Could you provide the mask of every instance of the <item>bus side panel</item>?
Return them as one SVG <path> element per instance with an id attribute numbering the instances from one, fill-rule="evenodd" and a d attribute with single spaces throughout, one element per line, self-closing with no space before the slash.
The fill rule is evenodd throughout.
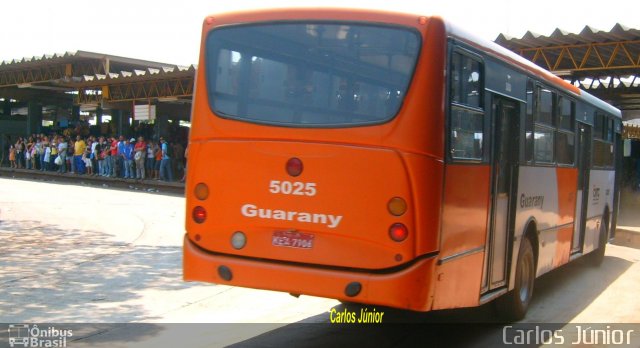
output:
<path id="1" fill-rule="evenodd" d="M 511 261 L 517 260 L 521 237 L 530 221 L 535 221 L 538 233 L 538 245 L 537 276 L 552 270 L 556 259 L 557 246 L 559 242 L 559 236 L 557 227 L 559 219 L 558 178 L 556 167 L 542 167 L 522 166 L 519 171 L 518 189 L 516 209 L 515 235 Z M 511 274 L 514 274 L 516 262 L 512 262 Z M 511 277 L 509 289 L 512 289 L 515 277 Z"/>
<path id="2" fill-rule="evenodd" d="M 585 231 L 585 235 L 583 253 L 587 253 L 596 249 L 599 243 L 599 232 L 600 224 L 603 223 L 603 214 L 608 206 L 610 214 L 613 209 L 613 197 L 615 172 L 611 170 L 591 170 L 589 180 L 590 186 L 587 193 L 588 195 L 587 221 Z"/>
<path id="3" fill-rule="evenodd" d="M 445 188 L 442 217 L 442 227 L 440 249 L 440 264 L 436 269 L 436 281 L 435 288 L 434 309 L 438 309 L 471 306 L 478 306 L 483 266 L 484 252 L 473 252 L 484 247 L 485 243 L 489 201 L 490 183 L 490 167 L 477 165 L 446 165 Z"/>
<path id="4" fill-rule="evenodd" d="M 409 177 L 412 197 L 410 198 L 415 208 L 415 255 L 418 256 L 433 252 L 438 250 L 440 225 L 440 211 L 442 204 L 443 175 L 444 167 L 443 162 L 426 156 L 404 153 L 402 156 L 407 169 L 407 174 Z"/>
<path id="5" fill-rule="evenodd" d="M 559 202 L 558 209 L 558 225 L 563 225 L 573 223 L 575 214 L 577 181 L 578 173 L 576 168 L 557 168 L 557 174 L 558 196 Z"/>
<path id="6" fill-rule="evenodd" d="M 553 266 L 555 268 L 568 262 L 570 257 L 571 245 L 573 235 L 576 200 L 577 176 L 577 169 L 573 168 L 557 168 L 558 201 L 558 223 L 559 227 L 557 236 L 556 251 Z"/>
<path id="7" fill-rule="evenodd" d="M 556 268 L 569 262 L 571 249 L 571 242 L 573 234 L 573 224 L 561 227 L 558 228 L 556 233 L 555 254 L 551 262 L 551 269 Z"/>
<path id="8" fill-rule="evenodd" d="M 484 257 L 484 252 L 479 252 L 474 254 L 456 259 L 452 261 L 436 266 L 436 270 L 434 300 L 432 309 L 436 310 L 440 309 L 457 308 L 478 306 L 482 275 L 482 269 Z"/>

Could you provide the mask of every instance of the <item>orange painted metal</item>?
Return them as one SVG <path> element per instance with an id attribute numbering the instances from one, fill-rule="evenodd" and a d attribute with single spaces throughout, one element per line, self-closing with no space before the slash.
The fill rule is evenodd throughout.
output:
<path id="1" fill-rule="evenodd" d="M 289 292 L 332 298 L 354 302 L 359 302 L 422 311 L 431 309 L 431 281 L 436 258 L 421 259 L 405 269 L 389 273 L 371 273 L 313 267 L 307 265 L 267 262 L 255 259 L 238 258 L 210 253 L 197 247 L 189 238 L 185 237 L 183 259 L 185 279 L 255 288 Z M 345 288 L 351 282 L 359 282 L 362 286 L 361 292 L 355 297 L 345 296 Z M 227 266 L 232 272 L 231 282 L 220 278 L 217 272 L 218 266 Z"/>
<path id="2" fill-rule="evenodd" d="M 436 267 L 434 281 L 434 300 L 432 310 L 443 309 L 479 306 L 480 302 L 480 287 L 481 287 L 483 263 L 485 252 L 478 252 L 443 264 Z"/>
<path id="3" fill-rule="evenodd" d="M 556 244 L 556 252 L 553 261 L 553 268 L 558 267 L 569 262 L 574 228 L 574 223 L 576 203 L 576 196 L 578 172 L 576 168 L 556 168 L 558 195 L 558 220 L 557 225 L 564 226 L 558 230 Z"/>
<path id="4" fill-rule="evenodd" d="M 489 165 L 448 165 L 446 169 L 444 200 L 442 210 L 442 227 L 439 260 L 441 260 L 483 247 L 486 243 L 488 211 L 490 197 L 491 169 Z M 479 252 L 452 260 L 436 267 L 437 280 L 435 285 L 434 304 L 434 309 L 454 308 L 479 305 L 484 252 Z"/>
<path id="5" fill-rule="evenodd" d="M 444 202 L 442 212 L 442 234 L 440 248 L 440 258 L 445 258 L 465 251 L 484 246 L 486 237 L 486 232 L 490 194 L 490 182 L 491 169 L 489 165 L 482 166 L 474 165 L 448 165 L 446 171 Z"/>

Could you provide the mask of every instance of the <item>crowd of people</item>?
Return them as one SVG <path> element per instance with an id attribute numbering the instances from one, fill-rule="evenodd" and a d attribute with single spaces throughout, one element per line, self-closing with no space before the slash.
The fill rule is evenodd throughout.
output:
<path id="1" fill-rule="evenodd" d="M 32 136 L 26 139 L 19 137 L 15 143 L 11 142 L 8 146 L 8 157 L 11 168 L 37 170 L 47 172 L 70 173 L 80 175 L 87 175 L 129 179 L 173 181 L 180 176 L 184 182 L 186 158 L 186 149 L 178 142 L 170 144 L 161 136 L 158 141 L 147 141 L 141 136 L 137 138 L 113 137 L 69 137 L 61 135 L 46 136 L 42 134 Z"/>

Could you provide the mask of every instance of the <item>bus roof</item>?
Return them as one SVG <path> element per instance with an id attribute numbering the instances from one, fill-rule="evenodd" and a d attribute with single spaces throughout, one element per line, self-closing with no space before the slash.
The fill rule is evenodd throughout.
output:
<path id="1" fill-rule="evenodd" d="M 544 81 L 566 91 L 570 91 L 578 98 L 592 105 L 601 110 L 618 118 L 621 118 L 621 111 L 613 106 L 584 91 L 519 55 L 493 42 L 478 37 L 445 20 L 447 31 L 451 37 L 466 43 L 490 55 L 507 62 L 525 72 L 534 75 Z"/>

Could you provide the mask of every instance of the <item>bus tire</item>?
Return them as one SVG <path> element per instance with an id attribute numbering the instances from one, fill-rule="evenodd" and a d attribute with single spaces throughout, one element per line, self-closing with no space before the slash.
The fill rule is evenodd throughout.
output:
<path id="1" fill-rule="evenodd" d="M 504 319 L 510 321 L 516 321 L 524 318 L 528 309 L 533 293 L 536 269 L 534 253 L 530 238 L 524 237 L 520 247 L 520 251 L 517 259 L 516 274 L 514 289 L 496 300 L 496 307 L 499 315 Z"/>
<path id="2" fill-rule="evenodd" d="M 599 243 L 598 248 L 587 255 L 587 257 L 589 264 L 595 267 L 599 267 L 602 263 L 604 259 L 606 246 L 607 242 L 607 227 L 608 223 L 606 219 L 605 219 L 600 227 L 599 239 Z"/>

